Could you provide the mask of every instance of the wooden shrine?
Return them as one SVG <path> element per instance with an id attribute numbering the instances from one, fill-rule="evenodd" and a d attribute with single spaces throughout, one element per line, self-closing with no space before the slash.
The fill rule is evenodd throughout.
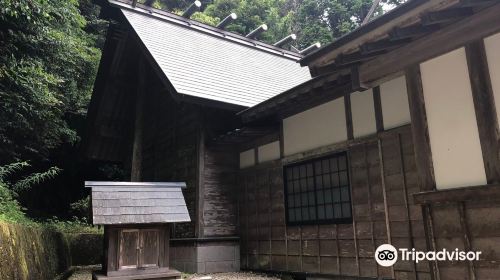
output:
<path id="1" fill-rule="evenodd" d="M 92 209 L 93 225 L 104 225 L 104 255 L 101 272 L 95 273 L 92 279 L 180 279 L 180 272 L 169 268 L 169 223 L 178 222 L 189 222 L 190 219 L 181 189 L 186 187 L 186 183 L 158 183 L 136 182 L 85 182 L 86 187 L 92 188 Z"/>

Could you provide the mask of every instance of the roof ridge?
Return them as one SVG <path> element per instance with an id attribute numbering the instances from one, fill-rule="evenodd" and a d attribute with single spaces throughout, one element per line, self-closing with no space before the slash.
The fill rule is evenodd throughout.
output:
<path id="1" fill-rule="evenodd" d="M 156 19 L 167 21 L 184 27 L 235 43 L 280 56 L 286 58 L 298 61 L 304 56 L 298 53 L 291 51 L 260 41 L 249 38 L 239 34 L 218 28 L 192 19 L 188 19 L 178 15 L 159 9 L 154 8 L 137 3 L 135 7 L 132 6 L 130 1 L 124 0 L 108 0 L 109 4 L 124 9 L 155 18 Z"/>

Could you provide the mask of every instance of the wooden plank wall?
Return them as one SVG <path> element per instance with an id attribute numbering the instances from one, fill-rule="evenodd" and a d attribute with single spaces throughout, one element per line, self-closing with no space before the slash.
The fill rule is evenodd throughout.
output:
<path id="1" fill-rule="evenodd" d="M 203 130 L 200 132 L 204 134 L 203 146 L 205 145 L 203 152 L 202 185 L 199 190 L 202 191 L 200 206 L 202 210 L 201 217 L 201 224 L 200 237 L 209 237 L 236 236 L 238 219 L 237 198 L 236 192 L 234 191 L 237 187 L 237 176 L 239 169 L 239 154 L 234 145 L 214 143 L 210 140 L 239 126 L 234 116 L 234 112 L 221 109 L 211 108 L 203 108 Z"/>
<path id="2" fill-rule="evenodd" d="M 436 271 L 435 279 L 442 280 L 457 280 L 462 279 L 466 280 L 485 279 L 500 279 L 500 225 L 499 221 L 500 213 L 500 200 L 491 198 L 466 201 L 465 196 L 463 201 L 452 199 L 456 196 L 450 193 L 445 199 L 449 201 L 436 201 L 424 204 L 429 217 L 429 227 L 427 227 L 427 235 L 431 238 L 432 250 L 441 250 L 445 247 L 448 251 L 457 249 L 468 251 L 481 251 L 480 260 L 473 262 L 455 262 L 443 261 L 435 263 Z"/>
<path id="3" fill-rule="evenodd" d="M 198 106 L 174 101 L 170 93 L 159 90 L 151 90 L 145 100 L 144 130 L 142 176 L 142 181 L 186 181 L 187 187 L 183 192 L 192 222 L 188 223 L 177 223 L 173 225 L 173 238 L 195 237 L 196 197 L 198 172 L 197 157 L 198 133 L 200 125 Z"/>
<path id="4" fill-rule="evenodd" d="M 203 236 L 207 237 L 224 236 L 237 236 L 237 203 L 235 190 L 237 186 L 237 174 L 239 162 L 238 153 L 226 145 L 211 145 L 205 148 L 204 170 L 203 219 Z"/>
<path id="5" fill-rule="evenodd" d="M 347 150 L 349 154 L 353 210 L 353 224 L 343 224 L 296 226 L 287 226 L 285 220 L 284 192 L 281 160 L 241 170 L 239 180 L 239 199 L 241 263 L 241 268 L 250 269 L 318 273 L 336 275 L 370 277 L 386 277 L 400 279 L 431 279 L 429 264 L 424 262 L 416 266 L 408 262 L 399 262 L 392 268 L 384 268 L 376 265 L 373 255 L 376 248 L 381 244 L 389 242 L 397 246 L 427 250 L 427 243 L 424 232 L 424 220 L 421 207 L 413 203 L 412 194 L 420 191 L 420 185 L 418 181 L 410 125 L 390 131 L 381 133 L 377 136 L 352 145 L 348 143 L 341 150 Z"/>

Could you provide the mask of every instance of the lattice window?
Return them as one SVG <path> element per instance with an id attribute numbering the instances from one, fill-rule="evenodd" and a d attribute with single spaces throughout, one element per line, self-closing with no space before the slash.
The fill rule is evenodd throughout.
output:
<path id="1" fill-rule="evenodd" d="M 338 223 L 350 223 L 352 219 L 350 188 L 347 153 L 343 152 L 334 155 L 293 164 L 284 167 L 286 202 L 287 224 L 315 224 Z"/>

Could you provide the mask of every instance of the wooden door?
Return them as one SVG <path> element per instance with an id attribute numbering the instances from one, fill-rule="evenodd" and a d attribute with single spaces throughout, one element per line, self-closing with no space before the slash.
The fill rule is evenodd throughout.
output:
<path id="1" fill-rule="evenodd" d="M 124 229 L 120 231 L 119 257 L 119 269 L 129 269 L 138 267 L 138 254 L 140 246 L 139 241 L 139 235 L 140 231 L 137 229 Z"/>
<path id="2" fill-rule="evenodd" d="M 140 231 L 140 246 L 139 263 L 139 267 L 158 267 L 159 255 L 159 230 L 155 229 L 145 229 Z"/>
<path id="3" fill-rule="evenodd" d="M 119 269 L 129 269 L 158 267 L 159 261 L 159 239 L 160 235 L 158 229 L 124 229 L 120 231 L 119 258 Z"/>

